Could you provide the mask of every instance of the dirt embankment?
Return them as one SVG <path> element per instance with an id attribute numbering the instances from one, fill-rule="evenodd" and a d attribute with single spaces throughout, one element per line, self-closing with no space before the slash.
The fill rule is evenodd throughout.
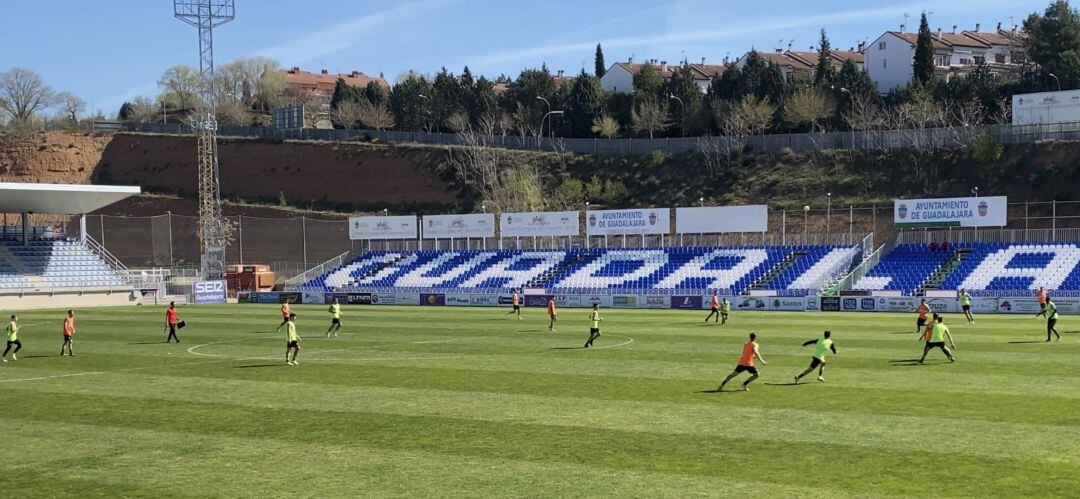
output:
<path id="1" fill-rule="evenodd" d="M 275 204 L 281 202 L 294 207 L 341 211 L 377 210 L 406 211 L 453 207 L 457 202 L 457 196 L 450 183 L 436 175 L 437 151 L 354 144 L 300 143 L 272 143 L 250 140 L 221 140 L 219 147 L 222 198 Z M 194 138 L 141 135 L 116 135 L 105 148 L 93 176 L 93 183 L 139 185 L 149 192 L 167 193 L 194 200 L 197 195 L 196 147 Z"/>
<path id="2" fill-rule="evenodd" d="M 422 212 L 455 210 L 460 203 L 454 183 L 439 173 L 443 155 L 438 149 L 404 148 L 358 144 L 300 143 L 272 143 L 263 141 L 222 139 L 219 146 L 221 183 L 226 215 L 282 217 L 303 215 L 318 218 L 338 218 L 341 214 L 362 211 Z M 196 145 L 193 137 L 138 135 L 101 135 L 54 133 L 34 133 L 22 135 L 0 135 L 0 182 L 19 182 L 139 185 L 147 192 L 165 196 L 139 196 L 100 211 L 106 214 L 143 216 L 172 213 L 195 215 L 197 190 Z"/>

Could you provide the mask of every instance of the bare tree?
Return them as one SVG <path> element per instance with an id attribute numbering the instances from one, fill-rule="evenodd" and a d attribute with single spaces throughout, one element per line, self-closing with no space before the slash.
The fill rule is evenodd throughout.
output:
<path id="1" fill-rule="evenodd" d="M 989 118 L 992 123 L 999 124 L 1006 124 L 1010 123 L 1012 118 L 1011 103 L 1009 99 L 1005 97 L 1003 97 L 997 100 L 994 112 L 990 114 Z"/>
<path id="2" fill-rule="evenodd" d="M 163 88 L 167 100 L 171 100 L 179 109 L 186 110 L 193 109 L 198 103 L 198 98 L 202 85 L 202 77 L 198 70 L 190 66 L 184 65 L 178 65 L 167 69 L 158 82 L 159 86 Z"/>
<path id="3" fill-rule="evenodd" d="M 501 110 L 497 110 L 480 118 L 477 129 L 487 134 L 489 138 L 499 137 L 503 140 L 514 128 L 514 122 L 512 117 Z"/>
<path id="4" fill-rule="evenodd" d="M 219 124 L 228 125 L 246 125 L 250 123 L 252 117 L 249 106 L 241 99 L 231 96 L 226 96 L 215 101 L 215 116 Z"/>
<path id="5" fill-rule="evenodd" d="M 447 119 L 446 124 L 449 129 L 455 132 L 460 133 L 466 130 L 470 127 L 470 120 L 468 114 L 462 111 L 458 111 L 450 115 Z"/>
<path id="6" fill-rule="evenodd" d="M 654 98 L 645 98 L 640 100 L 631 112 L 632 128 L 635 133 L 648 133 L 650 139 L 654 138 L 654 133 L 664 131 L 671 126 L 672 122 L 670 114 L 665 106 L 660 104 L 658 100 Z"/>
<path id="7" fill-rule="evenodd" d="M 835 114 L 836 106 L 835 101 L 817 87 L 801 89 L 795 92 L 785 101 L 783 109 L 785 119 L 796 126 L 809 125 L 811 133 L 817 133 L 819 124 Z M 820 132 L 824 132 L 823 125 Z"/>
<path id="8" fill-rule="evenodd" d="M 505 151 L 497 147 L 494 128 L 497 120 L 483 119 L 477 128 L 470 128 L 458 134 L 461 146 L 451 146 L 447 148 L 448 160 L 460 182 L 475 192 L 488 209 L 498 213 L 509 211 L 535 211 L 545 209 L 547 201 L 538 170 L 534 164 L 516 164 L 506 156 Z"/>
<path id="9" fill-rule="evenodd" d="M 375 129 L 381 131 L 395 126 L 395 121 L 393 113 L 386 104 L 380 103 L 373 103 L 363 99 L 359 104 L 359 121 L 364 125 Z"/>
<path id="10" fill-rule="evenodd" d="M 590 129 L 594 133 L 605 139 L 611 139 L 618 135 L 620 130 L 620 124 L 614 117 L 604 115 L 606 116 L 598 116 L 594 119 Z"/>
<path id="11" fill-rule="evenodd" d="M 21 68 L 14 68 L 6 72 L 0 74 L 0 110 L 9 115 L 15 124 L 28 123 L 34 114 L 51 106 L 56 102 L 55 94 L 49 86 L 45 84 L 39 75 L 29 70 Z"/>
<path id="12" fill-rule="evenodd" d="M 866 96 L 857 96 L 852 101 L 851 105 L 848 110 L 843 116 L 844 121 L 853 130 L 873 130 L 883 125 L 885 121 L 885 116 L 883 111 L 879 105 L 870 97 Z"/>
<path id="13" fill-rule="evenodd" d="M 65 118 L 73 124 L 77 124 L 79 120 L 79 115 L 86 111 L 86 104 L 84 100 L 68 92 L 62 92 L 56 95 L 56 99 Z"/>
<path id="14" fill-rule="evenodd" d="M 144 96 L 137 96 L 131 103 L 131 120 L 140 123 L 152 123 L 161 121 L 162 117 L 161 108 L 161 104 L 158 104 Z"/>
<path id="15" fill-rule="evenodd" d="M 356 129 L 360 121 L 360 103 L 353 100 L 343 100 L 338 103 L 337 107 L 331 110 L 331 118 L 333 123 L 346 129 Z"/>
<path id="16" fill-rule="evenodd" d="M 736 103 L 733 109 L 735 124 L 736 122 L 745 135 L 758 135 L 763 133 L 770 126 L 778 108 L 766 98 L 760 98 L 750 95 L 746 95 Z"/>

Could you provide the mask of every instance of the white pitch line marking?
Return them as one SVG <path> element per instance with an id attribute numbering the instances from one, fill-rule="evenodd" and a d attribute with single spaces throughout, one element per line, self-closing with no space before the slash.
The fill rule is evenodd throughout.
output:
<path id="1" fill-rule="evenodd" d="M 622 343 L 611 345 L 596 347 L 590 347 L 590 349 L 601 349 L 614 348 L 623 346 L 628 345 L 634 342 L 633 338 L 625 336 L 613 335 L 608 335 L 620 338 L 627 338 L 628 340 Z"/>

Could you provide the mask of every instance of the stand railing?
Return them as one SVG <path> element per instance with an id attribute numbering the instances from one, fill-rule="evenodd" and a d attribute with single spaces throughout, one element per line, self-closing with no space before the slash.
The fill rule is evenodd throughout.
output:
<path id="1" fill-rule="evenodd" d="M 292 289 L 302 285 L 315 278 L 325 274 L 331 270 L 346 264 L 351 258 L 351 252 L 347 251 L 317 266 L 287 280 L 283 284 L 286 289 Z"/>
<path id="2" fill-rule="evenodd" d="M 104 248 L 105 247 L 88 235 L 85 235 L 85 245 L 88 249 L 99 257 L 117 273 L 123 281 L 130 284 L 132 280 L 131 274 L 127 267 L 118 259 Z"/>

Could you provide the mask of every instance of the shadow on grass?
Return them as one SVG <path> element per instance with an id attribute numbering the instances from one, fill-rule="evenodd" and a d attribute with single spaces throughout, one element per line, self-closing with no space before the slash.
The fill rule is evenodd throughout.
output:
<path id="1" fill-rule="evenodd" d="M 252 365 L 243 365 L 233 367 L 235 368 L 262 368 L 273 367 L 284 366 L 289 367 L 284 364 L 254 364 Z"/>
<path id="2" fill-rule="evenodd" d="M 787 386 L 792 387 L 794 386 L 807 385 L 811 383 L 796 383 L 792 382 L 790 383 L 763 383 L 764 385 L 769 386 Z"/>
<path id="3" fill-rule="evenodd" d="M 697 391 L 694 393 L 704 394 L 725 393 L 720 390 L 713 389 L 715 390 L 705 390 Z"/>
<path id="4" fill-rule="evenodd" d="M 583 346 L 579 347 L 554 347 L 550 350 L 583 350 L 588 348 L 586 347 Z"/>
<path id="5" fill-rule="evenodd" d="M 27 359 L 40 358 L 47 358 L 54 357 L 51 355 L 26 355 L 21 358 Z"/>
<path id="6" fill-rule="evenodd" d="M 918 334 L 917 332 L 909 331 L 900 331 L 896 332 L 891 332 L 887 334 L 898 335 L 903 335 Z"/>
<path id="7" fill-rule="evenodd" d="M 1007 343 L 1012 344 L 1033 344 L 1044 343 L 1047 341 L 1045 340 L 1018 340 L 1014 341 L 1010 341 Z"/>

